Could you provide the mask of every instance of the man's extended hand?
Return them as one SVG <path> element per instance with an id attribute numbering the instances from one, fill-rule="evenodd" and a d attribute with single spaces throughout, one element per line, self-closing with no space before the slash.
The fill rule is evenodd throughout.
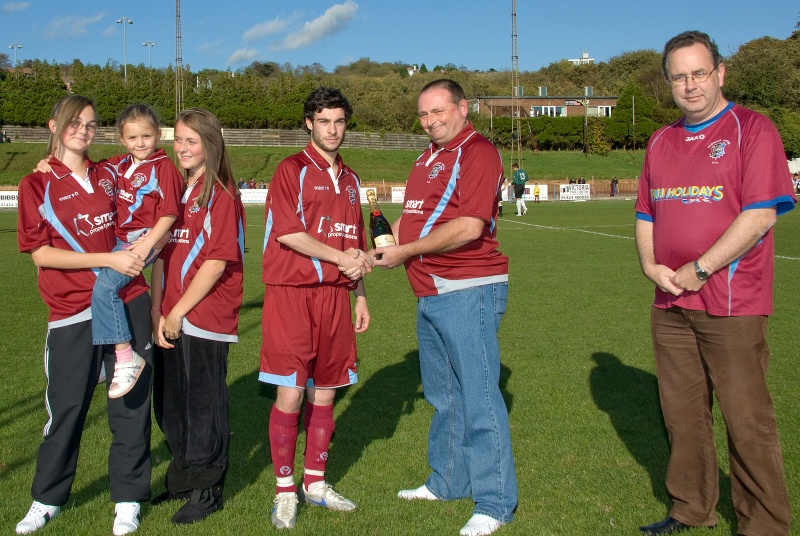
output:
<path id="1" fill-rule="evenodd" d="M 345 251 L 345 262 L 337 267 L 349 280 L 356 281 L 360 279 L 371 272 L 373 264 L 373 258 L 363 251 L 355 248 L 351 248 Z"/>
<path id="2" fill-rule="evenodd" d="M 370 256 L 374 259 L 374 265 L 379 266 L 384 269 L 390 269 L 404 264 L 408 257 L 404 254 L 404 249 L 400 246 L 394 245 L 396 246 L 389 246 L 379 247 L 369 251 Z"/>

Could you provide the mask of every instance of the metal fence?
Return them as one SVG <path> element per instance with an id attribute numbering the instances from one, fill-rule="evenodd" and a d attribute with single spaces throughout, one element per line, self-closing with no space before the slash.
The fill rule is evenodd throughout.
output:
<path id="1" fill-rule="evenodd" d="M 309 134 L 303 130 L 249 129 L 223 129 L 223 136 L 227 145 L 234 146 L 276 146 L 303 147 L 309 142 Z M 394 149 L 406 149 L 422 151 L 429 145 L 428 136 L 419 135 L 384 133 L 372 133 L 349 131 L 342 146 L 351 148 Z M 48 128 L 4 126 L 1 128 L 12 142 L 47 143 L 50 134 Z M 119 143 L 115 127 L 99 127 L 94 143 Z M 170 140 L 173 129 L 165 129 L 165 140 Z"/>

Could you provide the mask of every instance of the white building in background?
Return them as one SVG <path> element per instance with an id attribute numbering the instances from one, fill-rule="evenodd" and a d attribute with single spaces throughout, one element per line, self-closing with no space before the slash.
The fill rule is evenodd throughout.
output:
<path id="1" fill-rule="evenodd" d="M 589 53 L 586 51 L 582 51 L 581 58 L 569 59 L 567 60 L 575 65 L 594 64 L 596 59 L 589 57 Z"/>

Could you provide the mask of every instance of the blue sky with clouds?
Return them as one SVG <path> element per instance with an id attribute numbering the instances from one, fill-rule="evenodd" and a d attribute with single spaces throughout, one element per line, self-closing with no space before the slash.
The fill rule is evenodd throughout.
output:
<path id="1" fill-rule="evenodd" d="M 378 62 L 424 63 L 428 67 L 449 63 L 477 70 L 511 69 L 511 1 L 493 0 L 402 0 L 314 0 L 274 2 L 267 0 L 230 0 L 200 2 L 196 0 L 181 5 L 183 62 L 192 68 L 239 69 L 259 60 L 299 66 L 320 63 L 327 71 L 365 57 Z M 704 2 L 673 0 L 669 2 L 609 1 L 538 2 L 517 0 L 517 32 L 520 70 L 533 71 L 563 59 L 579 57 L 584 50 L 599 63 L 629 50 L 660 49 L 669 37 L 686 29 L 703 29 L 716 40 L 724 56 L 733 53 L 741 44 L 762 36 L 786 39 L 800 19 L 800 4 L 795 0 Z M 156 42 L 150 49 L 153 68 L 176 63 L 175 4 L 167 0 L 54 2 L 50 0 L 0 1 L 0 48 L 13 62 L 13 44 L 21 44 L 16 57 L 69 63 L 76 58 L 90 64 L 122 63 L 124 54 L 129 64 L 148 64 L 148 49 L 143 42 Z M 116 21 L 125 17 L 134 22 L 124 26 Z"/>

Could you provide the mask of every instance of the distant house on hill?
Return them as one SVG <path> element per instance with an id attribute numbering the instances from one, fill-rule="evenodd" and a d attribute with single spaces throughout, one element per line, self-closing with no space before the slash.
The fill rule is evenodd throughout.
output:
<path id="1" fill-rule="evenodd" d="M 584 87 L 584 95 L 548 96 L 546 87 L 540 86 L 536 96 L 525 96 L 522 87 L 517 88 L 517 97 L 513 99 L 509 96 L 478 96 L 472 110 L 483 116 L 491 116 L 510 117 L 519 115 L 533 117 L 545 116 L 554 117 L 572 117 L 576 116 L 601 117 L 610 117 L 617 104 L 618 96 L 594 96 L 592 86 Z"/>
<path id="2" fill-rule="evenodd" d="M 594 64 L 595 62 L 594 58 L 590 58 L 588 51 L 582 51 L 581 57 L 567 60 L 577 66 L 577 65 Z"/>

